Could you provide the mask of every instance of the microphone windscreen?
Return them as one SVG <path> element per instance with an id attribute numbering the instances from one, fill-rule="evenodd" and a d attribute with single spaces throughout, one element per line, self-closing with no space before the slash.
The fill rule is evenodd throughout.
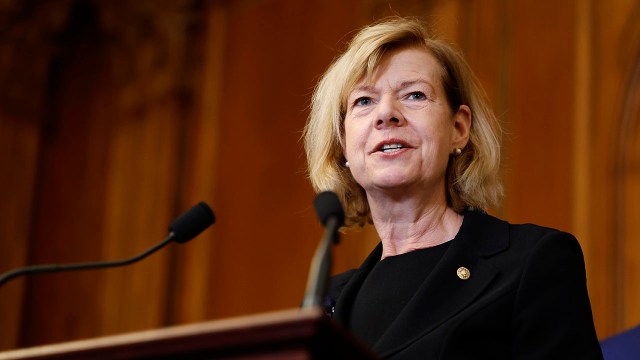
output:
<path id="1" fill-rule="evenodd" d="M 205 202 L 200 202 L 178 217 L 169 227 L 169 231 L 174 233 L 176 242 L 182 243 L 187 242 L 199 234 L 215 222 L 215 215 L 209 206 Z"/>
<path id="2" fill-rule="evenodd" d="M 329 218 L 334 217 L 338 220 L 338 227 L 344 225 L 344 217 L 345 217 L 343 209 L 338 197 L 334 192 L 329 191 L 325 191 L 318 194 L 317 195 L 314 200 L 314 206 L 321 222 L 325 227 Z"/>

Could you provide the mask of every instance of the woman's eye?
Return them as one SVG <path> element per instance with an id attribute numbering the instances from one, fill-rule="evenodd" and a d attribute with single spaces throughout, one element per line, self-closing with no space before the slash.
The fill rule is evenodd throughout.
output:
<path id="1" fill-rule="evenodd" d="M 370 105 L 372 102 L 371 98 L 367 97 L 360 97 L 354 101 L 354 105 L 357 106 L 363 106 Z"/>
<path id="2" fill-rule="evenodd" d="M 426 95 L 422 92 L 417 91 L 409 94 L 408 97 L 411 100 L 422 100 L 426 99 Z"/>

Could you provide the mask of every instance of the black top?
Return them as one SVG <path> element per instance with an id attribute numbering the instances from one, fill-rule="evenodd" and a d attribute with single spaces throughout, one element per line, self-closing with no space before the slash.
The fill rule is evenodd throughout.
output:
<path id="1" fill-rule="evenodd" d="M 373 346 L 395 319 L 416 292 L 425 278 L 427 278 L 448 248 L 450 241 L 437 246 L 416 250 L 406 253 L 386 258 L 375 265 L 364 281 L 355 298 L 352 311 L 349 320 L 349 326 L 351 330 L 369 345 Z"/>

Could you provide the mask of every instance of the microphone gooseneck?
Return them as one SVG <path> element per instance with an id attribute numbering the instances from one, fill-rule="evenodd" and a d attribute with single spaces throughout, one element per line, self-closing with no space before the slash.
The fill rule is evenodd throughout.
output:
<path id="1" fill-rule="evenodd" d="M 314 206 L 321 222 L 325 227 L 325 231 L 312 260 L 305 295 L 302 306 L 304 308 L 317 307 L 321 305 L 326 293 L 332 264 L 331 249 L 331 245 L 339 243 L 339 235 L 338 230 L 344 223 L 344 211 L 340 202 L 336 194 L 330 191 L 326 191 L 318 194 L 314 200 Z"/>
<path id="2" fill-rule="evenodd" d="M 67 264 L 50 264 L 29 266 L 15 269 L 5 273 L 0 276 L 0 286 L 14 278 L 19 276 L 43 273 L 50 273 L 66 271 L 107 268 L 127 265 L 143 259 L 166 245 L 172 241 L 183 243 L 189 241 L 207 228 L 215 222 L 215 215 L 206 203 L 201 202 L 178 217 L 169 227 L 170 234 L 163 241 L 138 255 L 127 259 L 111 261 L 90 262 Z"/>

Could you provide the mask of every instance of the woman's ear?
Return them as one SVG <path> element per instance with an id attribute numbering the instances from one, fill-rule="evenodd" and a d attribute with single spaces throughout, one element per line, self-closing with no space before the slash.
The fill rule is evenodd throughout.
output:
<path id="1" fill-rule="evenodd" d="M 466 105 L 461 105 L 457 111 L 453 116 L 454 124 L 454 128 L 452 142 L 453 147 L 452 152 L 457 148 L 462 149 L 466 146 L 469 140 L 472 121 L 472 116 L 470 108 Z"/>

